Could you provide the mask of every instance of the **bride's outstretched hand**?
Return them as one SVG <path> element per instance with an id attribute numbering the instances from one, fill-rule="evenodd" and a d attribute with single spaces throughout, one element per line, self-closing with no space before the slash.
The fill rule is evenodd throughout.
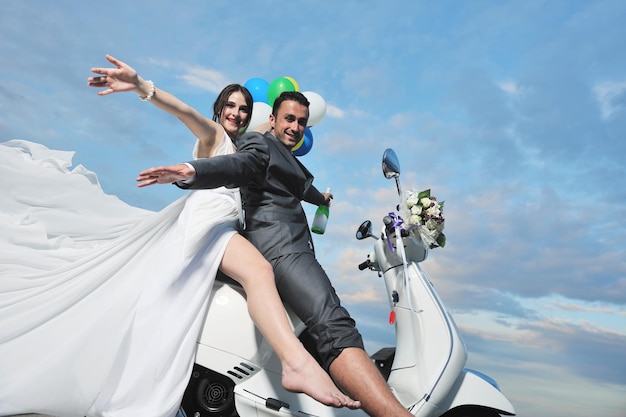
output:
<path id="1" fill-rule="evenodd" d="M 195 170 L 184 164 L 177 164 L 177 165 L 154 167 L 141 172 L 136 180 L 138 183 L 138 187 L 143 187 L 155 184 L 168 184 L 188 179 L 195 175 Z"/>
<path id="2" fill-rule="evenodd" d="M 105 58 L 117 68 L 92 68 L 91 72 L 101 75 L 89 77 L 87 81 L 89 86 L 101 88 L 108 87 L 106 90 L 99 91 L 97 95 L 107 95 L 116 92 L 136 91 L 141 95 L 140 81 L 145 82 L 138 77 L 136 70 L 125 63 L 107 54 Z"/>

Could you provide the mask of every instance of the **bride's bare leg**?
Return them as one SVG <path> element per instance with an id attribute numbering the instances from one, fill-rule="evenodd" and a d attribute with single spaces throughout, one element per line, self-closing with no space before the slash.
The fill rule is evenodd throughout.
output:
<path id="1" fill-rule="evenodd" d="M 307 351 L 296 337 L 289 323 L 275 285 L 274 274 L 271 266 L 252 244 L 240 235 L 235 235 L 230 241 L 224 254 L 220 268 L 223 272 L 240 283 L 246 292 L 248 309 L 250 316 L 273 348 L 282 364 L 282 384 L 285 389 L 294 392 L 302 392 L 322 403 L 330 406 L 339 407 L 360 408 L 360 402 L 352 399 L 339 390 L 330 377 Z"/>

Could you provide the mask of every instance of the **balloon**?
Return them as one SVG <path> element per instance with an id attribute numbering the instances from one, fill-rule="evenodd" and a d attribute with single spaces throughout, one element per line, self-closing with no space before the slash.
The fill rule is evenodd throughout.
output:
<path id="1" fill-rule="evenodd" d="M 260 78 L 250 78 L 243 86 L 248 89 L 252 96 L 254 102 L 262 102 L 267 103 L 267 93 L 269 85 L 267 81 Z"/>
<path id="2" fill-rule="evenodd" d="M 273 80 L 269 85 L 267 93 L 267 103 L 271 106 L 273 106 L 275 100 L 282 92 L 289 91 L 296 91 L 293 83 L 288 79 L 284 77 L 280 77 Z"/>
<path id="3" fill-rule="evenodd" d="M 305 135 L 302 136 L 302 137 L 295 146 L 292 147 L 292 152 L 295 153 L 304 143 L 305 139 Z M 305 132 L 306 134 L 306 131 Z"/>
<path id="4" fill-rule="evenodd" d="M 311 149 L 313 145 L 313 136 L 311 130 L 307 127 L 301 140 L 292 149 L 292 153 L 296 156 L 303 156 L 307 154 Z"/>
<path id="5" fill-rule="evenodd" d="M 300 91 L 300 89 L 298 83 L 293 78 L 288 76 L 284 76 L 284 78 L 285 78 L 292 82 L 293 86 L 294 84 L 295 91 Z"/>
<path id="6" fill-rule="evenodd" d="M 302 93 L 306 97 L 310 103 L 309 108 L 309 115 L 308 126 L 313 126 L 318 123 L 322 120 L 325 114 L 326 110 L 326 103 L 324 99 L 318 94 L 311 91 L 307 91 Z"/>
<path id="7" fill-rule="evenodd" d="M 272 109 L 268 103 L 262 102 L 253 102 L 253 110 L 250 121 L 247 131 L 253 131 L 255 127 L 265 123 L 269 122 L 269 116 L 271 113 Z"/>

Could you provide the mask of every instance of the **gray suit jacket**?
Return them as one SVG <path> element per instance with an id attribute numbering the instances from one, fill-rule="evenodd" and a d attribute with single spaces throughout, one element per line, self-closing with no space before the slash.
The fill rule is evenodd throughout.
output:
<path id="1" fill-rule="evenodd" d="M 313 176 L 293 155 L 290 150 L 268 132 L 264 135 L 257 133 L 247 133 L 238 140 L 238 152 L 228 155 L 190 161 L 196 170 L 196 177 L 187 184 L 180 187 L 193 189 L 212 188 L 223 186 L 231 188 L 240 187 L 245 214 L 245 229 L 244 234 L 249 240 L 269 260 L 291 253 L 314 252 L 309 226 L 300 201 L 305 201 L 315 205 L 325 204 L 325 198 L 313 185 Z"/>

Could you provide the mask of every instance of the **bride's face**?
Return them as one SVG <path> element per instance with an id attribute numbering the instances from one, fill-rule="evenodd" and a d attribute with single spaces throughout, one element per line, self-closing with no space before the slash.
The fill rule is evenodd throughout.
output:
<path id="1" fill-rule="evenodd" d="M 219 119 L 220 123 L 229 135 L 236 137 L 242 125 L 244 125 L 250 116 L 250 110 L 242 93 L 238 91 L 231 94 L 221 112 Z"/>

